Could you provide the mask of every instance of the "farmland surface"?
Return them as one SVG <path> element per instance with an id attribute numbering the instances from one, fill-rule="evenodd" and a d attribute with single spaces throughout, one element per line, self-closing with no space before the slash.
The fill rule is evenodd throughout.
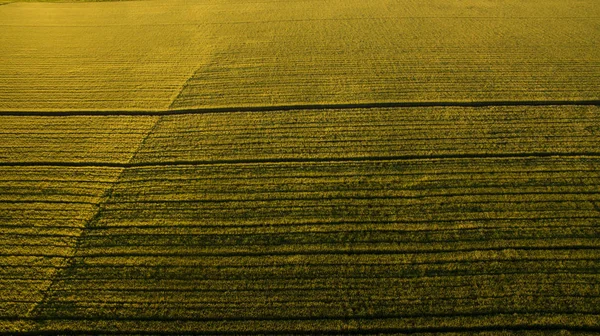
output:
<path id="1" fill-rule="evenodd" d="M 0 110 L 153 110 L 215 106 L 300 105 L 310 103 L 331 103 L 399 101 L 546 100 L 600 99 L 600 39 L 599 28 L 600 6 L 593 0 L 465 1 L 433 0 L 424 5 L 418 0 L 388 1 L 347 0 L 266 2 L 224 0 L 208 1 L 167 0 L 71 3 L 13 3 L 0 8 Z"/>
<path id="2" fill-rule="evenodd" d="M 0 1 L 0 334 L 421 334 L 425 335 L 600 334 L 600 6 L 596 1 L 380 0 L 269 1 L 219 0 L 153 0 L 145 1 Z"/>

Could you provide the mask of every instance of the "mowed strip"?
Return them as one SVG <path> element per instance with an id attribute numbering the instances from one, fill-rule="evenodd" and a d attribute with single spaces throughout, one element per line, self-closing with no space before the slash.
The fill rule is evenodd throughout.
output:
<path id="1" fill-rule="evenodd" d="M 88 332 L 148 332 L 261 333 L 495 331 L 529 329 L 595 330 L 600 317 L 598 275 L 600 252 L 597 223 L 600 218 L 600 158 L 591 152 L 597 137 L 593 130 L 596 107 L 550 108 L 544 107 L 520 109 L 506 107 L 470 109 L 327 110 L 290 113 L 236 113 L 162 117 L 132 162 L 149 166 L 133 166 L 124 172 L 76 251 L 72 264 L 38 311 L 42 330 Z M 491 149 L 488 156 L 477 156 L 476 143 Z M 391 147 L 381 152 L 375 142 L 382 137 Z M 415 154 L 427 149 L 424 157 L 404 157 L 411 147 Z M 567 155 L 539 156 L 540 151 Z M 569 137 L 580 140 L 557 145 Z M 518 153 L 512 157 L 492 154 Z"/>
<path id="2" fill-rule="evenodd" d="M 0 244 L 0 332 L 14 333 L 33 330 L 29 318 L 35 315 L 35 308 L 52 289 L 52 283 L 70 262 L 79 238 L 83 233 L 86 224 L 94 218 L 100 204 L 124 169 L 117 167 L 70 167 L 58 166 L 93 161 L 104 163 L 123 163 L 129 160 L 157 119 L 150 117 L 97 117 L 93 118 L 79 117 L 0 117 Z M 35 166 L 38 161 L 43 161 L 45 166 Z"/>
<path id="3" fill-rule="evenodd" d="M 132 163 L 223 162 L 307 160 L 378 159 L 411 157 L 543 155 L 557 154 L 562 155 L 598 155 L 598 143 L 600 139 L 600 108 L 595 106 L 553 106 L 531 107 L 510 106 L 504 107 L 465 108 L 457 107 L 358 109 L 294 111 L 168 116 L 162 118 L 134 159 Z"/>

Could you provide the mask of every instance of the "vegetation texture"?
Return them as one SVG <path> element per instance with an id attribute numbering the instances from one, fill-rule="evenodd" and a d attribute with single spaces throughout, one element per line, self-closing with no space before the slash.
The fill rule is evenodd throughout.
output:
<path id="1" fill-rule="evenodd" d="M 223 0 L 211 1 L 159 0 L 145 1 L 70 3 L 14 3 L 1 7 L 0 19 L 0 110 L 121 110 L 152 110 L 224 106 L 298 105 L 313 103 L 332 103 L 396 101 L 561 100 L 600 99 L 600 36 L 597 24 L 600 8 L 595 0 L 466 1 L 431 0 L 425 5 L 419 0 L 385 1 L 346 0 L 266 2 Z"/>
<path id="2" fill-rule="evenodd" d="M 13 2 L 0 6 L 0 334 L 211 334 L 272 334 L 567 335 L 600 333 L 600 34 L 598 1 L 479 0 L 389 1 L 327 0 L 321 1 L 159 0 L 147 1 L 60 3 Z"/>

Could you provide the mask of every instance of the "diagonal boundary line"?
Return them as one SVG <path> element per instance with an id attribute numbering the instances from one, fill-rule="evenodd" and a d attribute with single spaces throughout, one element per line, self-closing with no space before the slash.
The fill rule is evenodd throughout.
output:
<path id="1" fill-rule="evenodd" d="M 195 78 L 210 67 L 215 65 L 214 59 L 213 61 L 208 61 L 203 64 L 192 72 L 181 86 L 177 92 L 177 93 L 170 102 L 169 107 L 168 105 L 167 111 L 172 110 L 177 110 L 176 106 L 183 96 L 184 93 L 190 84 L 193 80 Z M 210 52 L 211 56 L 214 56 L 214 50 Z"/>
<path id="2" fill-rule="evenodd" d="M 40 291 L 43 297 L 26 313 L 27 319 L 39 319 L 41 313 L 45 307 L 51 300 L 54 289 L 64 276 L 73 266 L 74 261 L 77 254 L 89 228 L 97 222 L 101 215 L 103 207 L 110 199 L 115 186 L 118 184 L 127 168 L 126 166 L 111 166 L 123 169 L 119 174 L 105 191 L 96 204 L 95 202 L 96 209 L 95 213 L 80 227 L 80 233 L 76 236 L 75 241 L 68 256 L 64 256 L 64 265 L 57 267 L 57 271 L 52 278 L 51 282 L 45 290 Z M 128 162 L 133 161 L 137 154 L 141 149 L 157 126 L 162 119 L 159 117 L 144 136 L 138 145 L 132 153 Z M 89 167 L 104 167 L 102 166 L 94 165 Z M 33 328 L 39 328 L 38 324 Z"/>
<path id="3" fill-rule="evenodd" d="M 343 103 L 301 104 L 252 106 L 198 107 L 200 108 L 154 110 L 94 110 L 72 111 L 30 111 L 8 110 L 0 111 L 0 116 L 125 116 L 154 116 L 177 115 L 210 114 L 244 112 L 270 112 L 304 110 L 324 110 L 357 109 L 397 108 L 436 107 L 501 107 L 534 106 L 600 106 L 600 98 L 590 100 L 537 100 L 523 101 L 501 100 L 479 101 L 424 101 L 400 102 Z"/>
<path id="4" fill-rule="evenodd" d="M 373 162 L 396 161 L 438 160 L 455 159 L 507 159 L 530 158 L 591 158 L 595 159 L 600 158 L 600 152 L 526 152 L 522 153 L 488 153 L 454 154 L 413 155 L 383 156 L 345 157 L 327 157 L 323 158 L 315 157 L 300 158 L 296 157 L 281 158 L 237 159 L 207 160 L 188 160 L 137 162 L 132 162 L 134 158 L 127 162 L 118 163 L 108 162 L 56 162 L 48 161 L 0 162 L 0 167 L 38 167 L 42 166 L 57 167 L 100 167 L 123 168 L 161 167 L 166 166 L 190 166 L 233 165 L 270 164 L 301 163 L 321 163 L 344 162 Z M 135 153 L 137 154 L 141 148 L 141 145 Z M 146 138 L 141 143 L 145 143 Z"/>

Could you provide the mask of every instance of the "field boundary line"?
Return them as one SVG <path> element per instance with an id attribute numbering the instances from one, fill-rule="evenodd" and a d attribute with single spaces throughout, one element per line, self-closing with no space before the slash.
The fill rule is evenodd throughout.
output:
<path id="1" fill-rule="evenodd" d="M 158 316 L 117 316 L 113 317 L 89 316 L 78 316 L 38 318 L 32 320 L 49 321 L 63 320 L 76 321 L 149 321 L 182 322 L 188 321 L 197 322 L 217 322 L 240 321 L 306 321 L 314 320 L 318 321 L 333 320 L 340 320 L 348 317 L 341 315 L 322 315 L 320 316 L 256 316 L 252 317 L 242 316 L 218 317 L 180 317 Z M 410 318 L 435 317 L 447 318 L 460 317 L 478 317 L 503 316 L 512 317 L 514 312 L 492 311 L 490 312 L 451 312 L 429 313 L 366 314 L 357 315 L 350 319 L 378 320 Z M 597 316 L 597 312 L 591 312 L 568 310 L 558 311 L 550 309 L 537 309 L 525 312 L 521 312 L 524 316 L 531 315 L 566 315 L 589 316 Z M 525 327 L 539 328 L 550 327 L 552 324 L 546 324 L 534 326 L 527 324 L 520 326 L 516 324 L 507 325 L 520 328 Z M 591 328 L 600 331 L 600 326 L 594 325 L 579 325 L 572 328 Z M 455 327 L 460 329 L 483 328 L 487 329 L 495 326 L 475 326 L 471 327 Z M 21 318 L 18 316 L 0 318 L 0 320 L 8 321 Z"/>
<path id="2" fill-rule="evenodd" d="M 358 109 L 398 108 L 439 107 L 493 107 L 538 106 L 600 106 L 600 98 L 590 100 L 543 100 L 522 101 L 500 100 L 478 101 L 425 101 L 350 103 L 328 103 L 250 106 L 203 107 L 184 109 L 148 110 L 103 110 L 59 111 L 44 110 L 34 111 L 4 110 L 0 112 L 0 116 L 126 116 L 151 116 L 182 115 L 248 112 L 272 112 L 302 110 L 325 110 Z"/>
<path id="3" fill-rule="evenodd" d="M 379 327 L 342 330 L 325 328 L 308 330 L 294 329 L 245 330 L 241 332 L 237 330 L 210 330 L 182 331 L 173 332 L 167 331 L 127 330 L 119 331 L 99 329 L 91 329 L 81 328 L 80 330 L 71 328 L 60 330 L 29 332 L 18 333 L 22 335 L 54 335 L 58 332 L 62 335 L 90 335 L 94 334 L 113 335 L 236 335 L 244 334 L 251 335 L 263 335 L 267 334 L 274 335 L 336 335 L 345 334 L 352 335 L 393 334 L 401 333 L 405 334 L 424 333 L 472 332 L 499 331 L 503 332 L 516 331 L 559 331 L 564 330 L 578 332 L 600 332 L 600 326 L 586 325 L 575 326 L 571 324 L 558 324 L 554 323 L 542 324 L 514 323 L 516 324 L 498 324 L 475 326 L 431 326 Z M 238 319 L 233 321 L 301 321 L 344 320 L 345 316 L 333 316 L 329 318 L 299 318 L 259 319 L 253 318 L 247 319 Z M 508 315 L 505 313 L 489 313 L 485 314 L 455 314 L 448 316 L 431 316 L 444 318 L 461 317 L 478 317 L 498 315 Z M 350 320 L 357 320 L 361 319 L 374 320 L 400 319 L 406 317 L 400 316 L 374 316 L 369 318 L 359 317 Z M 169 320 L 158 320 L 164 322 L 204 322 L 200 319 L 171 319 Z M 110 319 L 78 319 L 66 318 L 67 321 L 113 321 Z M 573 313 L 577 315 L 592 316 L 597 315 L 586 313 Z M 116 321 L 137 321 L 139 320 L 123 318 Z M 0 335 L 15 335 L 8 333 L 0 332 Z M 409 318 L 417 318 L 421 316 L 412 316 Z M 141 319 L 142 322 L 150 319 Z M 9 318 L 4 320 L 13 320 Z M 567 315 L 563 313 L 559 315 Z M 231 320 L 223 320 L 226 322 Z M 215 321 L 222 322 L 222 320 Z"/>
<path id="4" fill-rule="evenodd" d="M 526 152 L 524 153 L 488 153 L 454 154 L 410 155 L 386 156 L 342 157 L 330 157 L 321 158 L 317 157 L 299 158 L 295 157 L 287 158 L 241 159 L 203 160 L 179 160 L 169 161 L 131 162 L 135 155 L 127 162 L 54 162 L 50 161 L 0 162 L 0 167 L 38 167 L 42 166 L 55 167 L 95 167 L 118 168 L 136 168 L 170 166 L 231 165 L 272 164 L 299 163 L 356 162 L 408 161 L 429 160 L 462 159 L 496 159 L 529 158 L 600 158 L 600 152 Z M 140 146 L 137 151 L 142 147 Z"/>

